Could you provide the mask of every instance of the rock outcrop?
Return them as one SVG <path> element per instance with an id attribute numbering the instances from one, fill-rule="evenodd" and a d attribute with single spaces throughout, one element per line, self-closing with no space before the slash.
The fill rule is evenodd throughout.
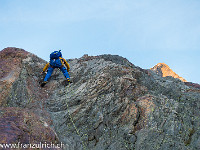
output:
<path id="1" fill-rule="evenodd" d="M 52 121 L 50 115 L 44 105 L 44 100 L 49 94 L 42 90 L 41 89 L 38 83 L 40 79 L 40 70 L 43 65 L 45 61 L 32 54 L 27 52 L 22 49 L 14 48 L 6 48 L 0 52 L 0 91 L 1 94 L 0 99 L 0 144 L 16 144 L 16 148 L 25 148 L 30 149 L 32 148 L 26 144 L 59 144 L 59 140 L 57 135 L 52 127 Z M 3 148 L 2 145 L 0 145 L 0 148 Z M 52 147 L 52 149 L 58 149 L 56 148 Z"/>
<path id="2" fill-rule="evenodd" d="M 23 109 L 15 107 L 10 107 L 6 108 L 0 108 L 0 138 L 0 143 L 3 144 L 17 144 L 20 142 L 19 148 L 31 148 L 32 147 L 27 147 L 24 145 L 21 147 L 21 144 L 30 144 L 30 143 L 35 144 L 43 143 L 44 144 L 46 143 L 51 144 L 53 141 L 55 144 L 59 142 L 57 136 L 52 128 L 46 123 L 44 119 L 28 110 L 29 109 Z"/>
<path id="3" fill-rule="evenodd" d="M 156 72 L 159 76 L 164 77 L 171 76 L 175 78 L 177 78 L 184 82 L 188 82 L 183 78 L 181 77 L 172 70 L 169 66 L 164 63 L 159 63 L 152 68 L 149 68 L 152 70 Z"/>
<path id="4" fill-rule="evenodd" d="M 73 83 L 67 86 L 64 85 L 65 80 L 63 75 L 59 70 L 55 70 L 54 73 L 44 88 L 41 88 L 39 84 L 42 78 L 40 73 L 46 62 L 34 55 L 22 50 L 13 48 L 7 48 L 0 52 L 1 62 L 4 66 L 1 65 L 1 77 L 0 81 L 1 99 L 0 103 L 1 107 L 0 112 L 8 112 L 0 114 L 1 119 L 9 117 L 12 122 L 4 122 L 5 126 L 13 123 L 13 132 L 21 136 L 22 141 L 33 138 L 38 141 L 45 141 L 57 143 L 61 142 L 65 144 L 64 150 L 80 150 L 84 149 L 99 150 L 112 150 L 119 149 L 124 150 L 128 149 L 144 150 L 167 149 L 165 150 L 178 149 L 200 149 L 200 102 L 200 89 L 186 85 L 181 80 L 168 76 L 164 78 L 151 70 L 146 70 L 135 66 L 126 59 L 119 56 L 109 55 L 91 56 L 85 55 L 78 59 L 67 59 L 71 69 L 69 73 Z M 6 130 L 1 129 L 1 137 L 7 137 L 11 133 Z M 33 117 L 34 122 L 21 122 L 22 119 L 28 120 L 27 116 Z M 16 67 L 10 68 L 9 67 L 13 61 L 17 63 Z M 37 136 L 30 133 L 30 131 L 36 130 Z M 19 57 L 14 57 L 17 52 L 21 52 Z M 16 113 L 19 118 L 12 119 Z M 9 69 L 3 73 L 5 67 Z M 16 139 L 10 142 L 18 142 Z M 34 140 L 28 140 L 29 144 Z M 45 133 L 40 133 L 41 129 Z M 9 51 L 10 55 L 6 55 Z"/>

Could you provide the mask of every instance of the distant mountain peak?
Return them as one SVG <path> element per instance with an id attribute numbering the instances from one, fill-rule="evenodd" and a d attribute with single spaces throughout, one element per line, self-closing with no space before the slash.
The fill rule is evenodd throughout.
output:
<path id="1" fill-rule="evenodd" d="M 163 63 L 159 63 L 152 68 L 149 68 L 154 71 L 160 76 L 164 77 L 169 76 L 173 76 L 171 77 L 177 78 L 184 82 L 188 82 L 183 78 L 181 77 L 172 70 L 167 64 Z"/>

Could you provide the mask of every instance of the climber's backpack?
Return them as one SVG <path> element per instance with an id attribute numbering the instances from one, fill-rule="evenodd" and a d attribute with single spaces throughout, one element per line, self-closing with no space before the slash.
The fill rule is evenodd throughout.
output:
<path id="1" fill-rule="evenodd" d="M 55 51 L 50 54 L 50 65 L 53 67 L 61 67 L 62 65 L 62 61 L 61 63 L 60 57 L 62 57 L 62 53 L 60 51 L 59 49 L 59 51 Z"/>

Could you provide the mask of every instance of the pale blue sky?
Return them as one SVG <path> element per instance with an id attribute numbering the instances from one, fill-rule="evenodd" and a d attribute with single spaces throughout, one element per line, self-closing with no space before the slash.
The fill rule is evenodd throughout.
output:
<path id="1" fill-rule="evenodd" d="M 0 0 L 0 50 L 6 47 L 15 47 L 22 48 L 37 55 L 43 59 L 48 60 L 50 51 L 62 49 L 63 55 L 66 59 L 71 58 L 78 58 L 86 54 L 92 55 L 109 54 L 116 54 L 125 57 L 134 64 L 145 69 L 150 68 L 158 63 L 163 62 L 169 65 L 174 71 L 187 80 L 193 82 L 200 83 L 200 69 L 199 65 L 200 47 L 200 0 L 73 0 Z"/>

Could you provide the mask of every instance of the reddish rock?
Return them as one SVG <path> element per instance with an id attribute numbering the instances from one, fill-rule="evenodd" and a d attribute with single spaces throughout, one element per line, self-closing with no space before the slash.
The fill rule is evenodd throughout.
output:
<path id="1" fill-rule="evenodd" d="M 36 114 L 45 118 L 48 124 L 52 125 L 52 120 L 51 122 L 50 116 L 46 110 L 44 104 L 48 96 L 48 94 L 45 90 L 41 90 L 41 88 L 39 84 L 40 77 L 40 73 L 42 70 L 43 64 L 41 63 L 45 63 L 45 62 L 33 54 L 30 53 L 22 49 L 16 48 L 6 48 L 1 51 L 0 52 L 0 69 L 1 73 L 0 80 L 0 94 L 1 92 L 0 101 L 0 107 L 18 107 L 12 103 L 17 103 L 19 107 L 24 107 L 28 108 L 34 112 Z"/>
<path id="2" fill-rule="evenodd" d="M 136 125 L 135 130 L 139 130 L 146 127 L 148 122 L 148 117 L 153 111 L 155 107 L 155 105 L 153 101 L 153 96 L 151 95 L 145 95 L 147 96 L 143 96 L 139 98 L 136 100 L 137 106 L 138 106 L 140 110 L 139 109 L 140 115 L 140 119 L 139 119 L 137 124 Z"/>
<path id="3" fill-rule="evenodd" d="M 136 120 L 138 113 L 138 109 L 135 104 L 136 103 L 131 103 L 133 104 L 127 105 L 127 107 L 123 113 L 121 119 L 121 121 L 125 124 L 131 121 L 134 123 L 135 119 Z"/>
<path id="4" fill-rule="evenodd" d="M 18 70 L 20 68 L 22 59 L 26 58 L 29 53 L 26 51 L 22 49 L 9 47 L 10 48 L 6 48 L 1 51 L 0 52 L 0 60 L 1 58 L 0 64 L 0 68 L 1 74 L 0 74 L 1 76 L 0 77 L 3 78 L 7 76 L 12 72 Z"/>
<path id="5" fill-rule="evenodd" d="M 199 89 L 200 89 L 200 85 L 196 83 L 189 82 L 185 82 L 186 85 L 189 86 Z"/>
<path id="6" fill-rule="evenodd" d="M 0 143 L 16 144 L 20 143 L 29 144 L 36 144 L 41 143 L 45 144 L 52 143 L 58 143 L 58 139 L 56 134 L 50 126 L 52 122 L 50 115 L 45 108 L 45 101 L 48 96 L 46 90 L 41 90 L 39 83 L 40 77 L 40 73 L 42 69 L 44 61 L 40 61 L 40 58 L 22 49 L 16 48 L 6 48 L 0 52 L 0 94 L 1 92 L 0 101 Z"/>
<path id="7" fill-rule="evenodd" d="M 0 101 L 0 106 L 5 106 L 7 102 L 6 101 L 6 97 L 8 96 L 9 92 L 10 89 L 14 81 L 18 78 L 21 68 L 22 65 L 21 64 L 22 60 L 27 57 L 28 54 L 29 53 L 22 49 L 16 48 L 9 47 L 11 48 L 6 48 L 1 51 L 0 52 L 0 89 L 1 94 Z"/>
<path id="8" fill-rule="evenodd" d="M 19 144 L 17 143 L 24 144 L 39 144 L 40 142 L 44 144 L 47 143 L 52 144 L 50 143 L 58 144 L 59 141 L 57 136 L 53 129 L 44 121 L 44 119 L 38 116 L 26 109 L 11 107 L 9 108 L 0 108 L 0 143 L 3 144 Z"/>

